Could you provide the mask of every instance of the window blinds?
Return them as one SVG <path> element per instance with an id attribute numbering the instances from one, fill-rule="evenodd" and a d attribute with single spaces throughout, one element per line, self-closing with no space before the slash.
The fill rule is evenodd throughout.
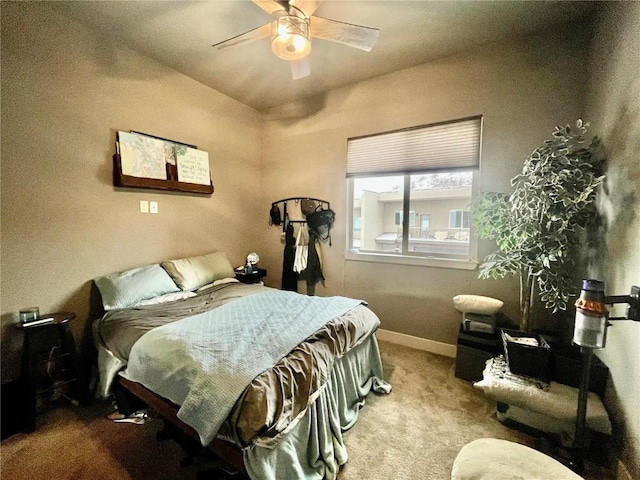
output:
<path id="1" fill-rule="evenodd" d="M 464 119 L 411 128 L 368 136 L 348 139 L 347 176 L 400 173 L 419 171 L 467 168 L 478 168 L 480 159 L 482 117 L 478 116 Z"/>

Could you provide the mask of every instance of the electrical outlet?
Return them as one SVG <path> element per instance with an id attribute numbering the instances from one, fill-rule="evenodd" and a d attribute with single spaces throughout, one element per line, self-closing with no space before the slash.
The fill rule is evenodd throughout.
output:
<path id="1" fill-rule="evenodd" d="M 140 212 L 143 213 L 149 213 L 149 202 L 146 200 L 140 200 Z"/>
<path id="2" fill-rule="evenodd" d="M 155 214 L 159 213 L 158 212 L 158 202 L 152 201 L 149 204 L 149 209 L 150 213 Z"/>

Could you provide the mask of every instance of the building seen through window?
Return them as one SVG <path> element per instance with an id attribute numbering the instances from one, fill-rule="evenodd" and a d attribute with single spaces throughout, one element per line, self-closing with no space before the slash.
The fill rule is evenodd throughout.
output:
<path id="1" fill-rule="evenodd" d="M 361 253 L 473 260 L 475 256 L 475 242 L 471 241 L 470 206 L 473 194 L 474 176 L 480 166 L 482 116 L 466 118 L 419 126 L 348 139 L 347 168 L 347 189 L 350 193 L 348 213 L 348 248 L 350 253 Z"/>
<path id="2" fill-rule="evenodd" d="M 407 241 L 408 253 L 444 256 L 469 256 L 470 223 L 469 208 L 473 177 L 473 172 L 463 172 L 362 177 L 353 178 L 353 216 L 352 249 L 364 252 L 372 252 L 403 253 L 403 209 L 405 182 L 409 183 L 409 200 L 410 204 Z"/>

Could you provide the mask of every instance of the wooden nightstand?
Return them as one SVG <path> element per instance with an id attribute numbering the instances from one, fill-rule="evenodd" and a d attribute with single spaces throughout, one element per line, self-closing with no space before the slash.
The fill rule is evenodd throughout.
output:
<path id="1" fill-rule="evenodd" d="M 267 272 L 266 269 L 256 268 L 252 273 L 248 274 L 244 272 L 244 270 L 235 272 L 235 278 L 243 283 L 249 284 L 253 284 L 262 282 L 263 278 L 267 276 Z"/>
<path id="2" fill-rule="evenodd" d="M 22 358 L 21 381 L 25 399 L 22 425 L 25 432 L 35 431 L 35 422 L 37 401 L 38 397 L 44 398 L 53 396 L 61 388 L 67 386 L 72 399 L 83 404 L 88 403 L 88 395 L 87 386 L 84 380 L 73 336 L 69 327 L 69 322 L 77 316 L 73 312 L 60 312 L 42 315 L 38 319 L 24 323 L 15 324 L 24 333 Z"/>

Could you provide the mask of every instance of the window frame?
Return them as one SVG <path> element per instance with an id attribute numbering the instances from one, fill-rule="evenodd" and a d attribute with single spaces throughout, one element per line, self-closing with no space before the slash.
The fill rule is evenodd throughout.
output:
<path id="1" fill-rule="evenodd" d="M 402 252 L 362 251 L 357 248 L 353 248 L 353 228 L 347 228 L 346 236 L 345 260 L 390 264 L 423 266 L 443 268 L 470 270 L 476 269 L 478 265 L 477 254 L 477 239 L 473 225 L 471 221 L 469 227 L 469 254 L 463 256 L 452 254 L 426 254 L 422 252 L 409 252 L 409 229 L 408 220 L 410 216 L 403 213 L 402 238 Z M 480 129 L 478 167 L 473 167 L 414 170 L 393 173 L 397 176 L 404 176 L 403 203 L 403 212 L 410 212 L 411 193 L 410 188 L 412 175 L 443 173 L 453 173 L 457 171 L 468 171 L 472 172 L 472 178 L 470 202 L 475 198 L 479 190 L 480 174 L 480 160 L 482 148 L 482 116 L 477 116 L 480 120 Z M 354 201 L 354 179 L 365 177 L 379 177 L 388 176 L 390 173 L 378 173 L 372 172 L 367 174 L 347 175 L 346 180 L 346 200 L 347 226 L 353 225 Z M 464 225 L 464 211 L 470 212 L 466 206 L 462 211 L 461 224 Z M 467 228 L 463 226 L 458 228 Z M 463 121 L 467 119 L 459 119 Z"/>

